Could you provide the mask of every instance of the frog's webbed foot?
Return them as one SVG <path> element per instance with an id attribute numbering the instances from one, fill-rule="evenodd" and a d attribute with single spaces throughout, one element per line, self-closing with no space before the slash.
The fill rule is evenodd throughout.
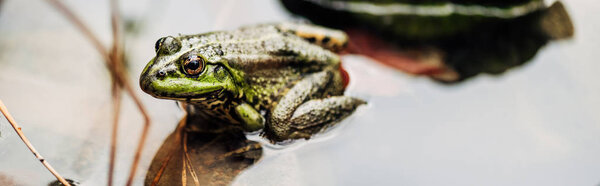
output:
<path id="1" fill-rule="evenodd" d="M 288 139 L 309 138 L 314 134 L 332 125 L 350 115 L 359 106 L 366 102 L 352 97 L 336 95 L 335 91 L 329 91 L 338 80 L 334 77 L 334 73 L 330 71 L 324 71 L 309 75 L 291 88 L 280 100 L 273 110 L 269 119 L 267 135 L 274 141 L 282 141 Z"/>

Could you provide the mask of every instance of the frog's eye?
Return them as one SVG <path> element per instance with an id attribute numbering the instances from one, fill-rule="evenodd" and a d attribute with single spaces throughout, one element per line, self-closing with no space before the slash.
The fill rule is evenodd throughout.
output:
<path id="1" fill-rule="evenodd" d="M 171 36 L 167 36 L 167 37 L 160 38 L 155 44 L 155 50 L 157 54 L 172 54 L 178 52 L 181 48 L 181 42 L 177 39 Z"/>
<path id="2" fill-rule="evenodd" d="M 197 75 L 202 72 L 204 65 L 204 61 L 201 57 L 194 55 L 187 57 L 183 62 L 183 68 L 185 72 L 189 75 L 193 76 Z"/>

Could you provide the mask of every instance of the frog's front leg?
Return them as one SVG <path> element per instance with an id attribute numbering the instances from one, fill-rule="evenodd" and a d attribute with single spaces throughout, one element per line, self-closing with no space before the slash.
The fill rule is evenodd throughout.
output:
<path id="1" fill-rule="evenodd" d="M 309 75 L 291 88 L 280 100 L 273 110 L 269 118 L 268 127 L 269 134 L 272 140 L 281 141 L 288 139 L 309 138 L 315 133 L 319 132 L 322 128 L 332 125 L 350 115 L 357 107 L 365 102 L 356 98 L 345 96 L 341 96 L 323 95 L 325 91 L 333 80 L 333 72 L 329 71 L 324 71 Z"/>
<path id="2" fill-rule="evenodd" d="M 235 107 L 235 111 L 238 116 L 243 120 L 243 128 L 247 131 L 256 131 L 264 128 L 265 119 L 264 118 L 260 113 L 247 103 L 241 103 Z"/>

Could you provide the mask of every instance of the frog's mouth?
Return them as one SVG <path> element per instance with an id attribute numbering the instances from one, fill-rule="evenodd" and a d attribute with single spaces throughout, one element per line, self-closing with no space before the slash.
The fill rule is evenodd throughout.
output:
<path id="1" fill-rule="evenodd" d="M 224 89 L 222 84 L 218 83 L 200 82 L 192 79 L 184 78 L 166 77 L 164 78 L 146 78 L 140 80 L 140 86 L 144 92 L 149 94 L 154 97 L 162 99 L 181 100 L 189 101 L 191 100 L 204 99 L 220 92 Z"/>
<path id="2" fill-rule="evenodd" d="M 182 96 L 178 97 L 175 95 L 169 95 L 165 96 L 153 95 L 151 94 L 153 97 L 161 99 L 165 99 L 178 101 L 193 102 L 200 102 L 208 100 L 219 98 L 223 91 L 219 90 L 217 90 L 217 91 L 205 93 L 205 94 L 190 96 Z"/>

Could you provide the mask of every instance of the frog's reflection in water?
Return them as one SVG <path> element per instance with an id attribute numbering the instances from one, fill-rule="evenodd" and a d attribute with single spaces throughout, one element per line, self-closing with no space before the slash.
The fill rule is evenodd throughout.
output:
<path id="1" fill-rule="evenodd" d="M 194 128 L 198 126 L 202 126 L 207 121 L 190 114 L 185 120 L 165 141 L 156 154 L 146 176 L 145 185 L 228 185 L 242 171 L 252 165 L 260 159 L 262 155 L 262 146 L 257 142 L 248 140 L 242 130 L 229 127 L 225 124 L 221 125 L 222 128 L 214 130 L 201 132 Z"/>
<path id="2" fill-rule="evenodd" d="M 442 82 L 458 82 L 482 73 L 491 74 L 501 74 L 510 69 L 524 64 L 530 61 L 545 44 L 552 40 L 571 38 L 575 32 L 568 14 L 561 2 L 556 2 L 548 7 L 543 6 L 529 13 L 511 18 L 487 18 L 483 16 L 462 15 L 462 19 L 457 15 L 447 17 L 414 15 L 409 13 L 405 14 L 385 12 L 389 9 L 376 9 L 382 11 L 375 14 L 367 14 L 353 13 L 337 6 L 328 7 L 318 3 L 327 4 L 328 0 L 320 1 L 310 1 L 282 0 L 283 5 L 291 12 L 305 17 L 318 24 L 343 29 L 348 33 L 350 40 L 347 52 L 367 56 L 390 67 L 412 74 L 425 75 Z M 476 9 L 488 4 L 535 3 L 537 0 L 523 0 L 521 1 L 491 1 L 467 7 Z M 426 4 L 431 2 L 421 2 L 395 1 L 399 5 L 417 8 L 422 4 Z M 381 2 L 365 1 L 351 1 L 363 5 L 371 3 L 375 6 L 388 6 Z M 448 3 L 457 1 L 446 1 L 441 0 L 432 2 Z M 341 0 L 338 4 L 347 3 Z"/>

